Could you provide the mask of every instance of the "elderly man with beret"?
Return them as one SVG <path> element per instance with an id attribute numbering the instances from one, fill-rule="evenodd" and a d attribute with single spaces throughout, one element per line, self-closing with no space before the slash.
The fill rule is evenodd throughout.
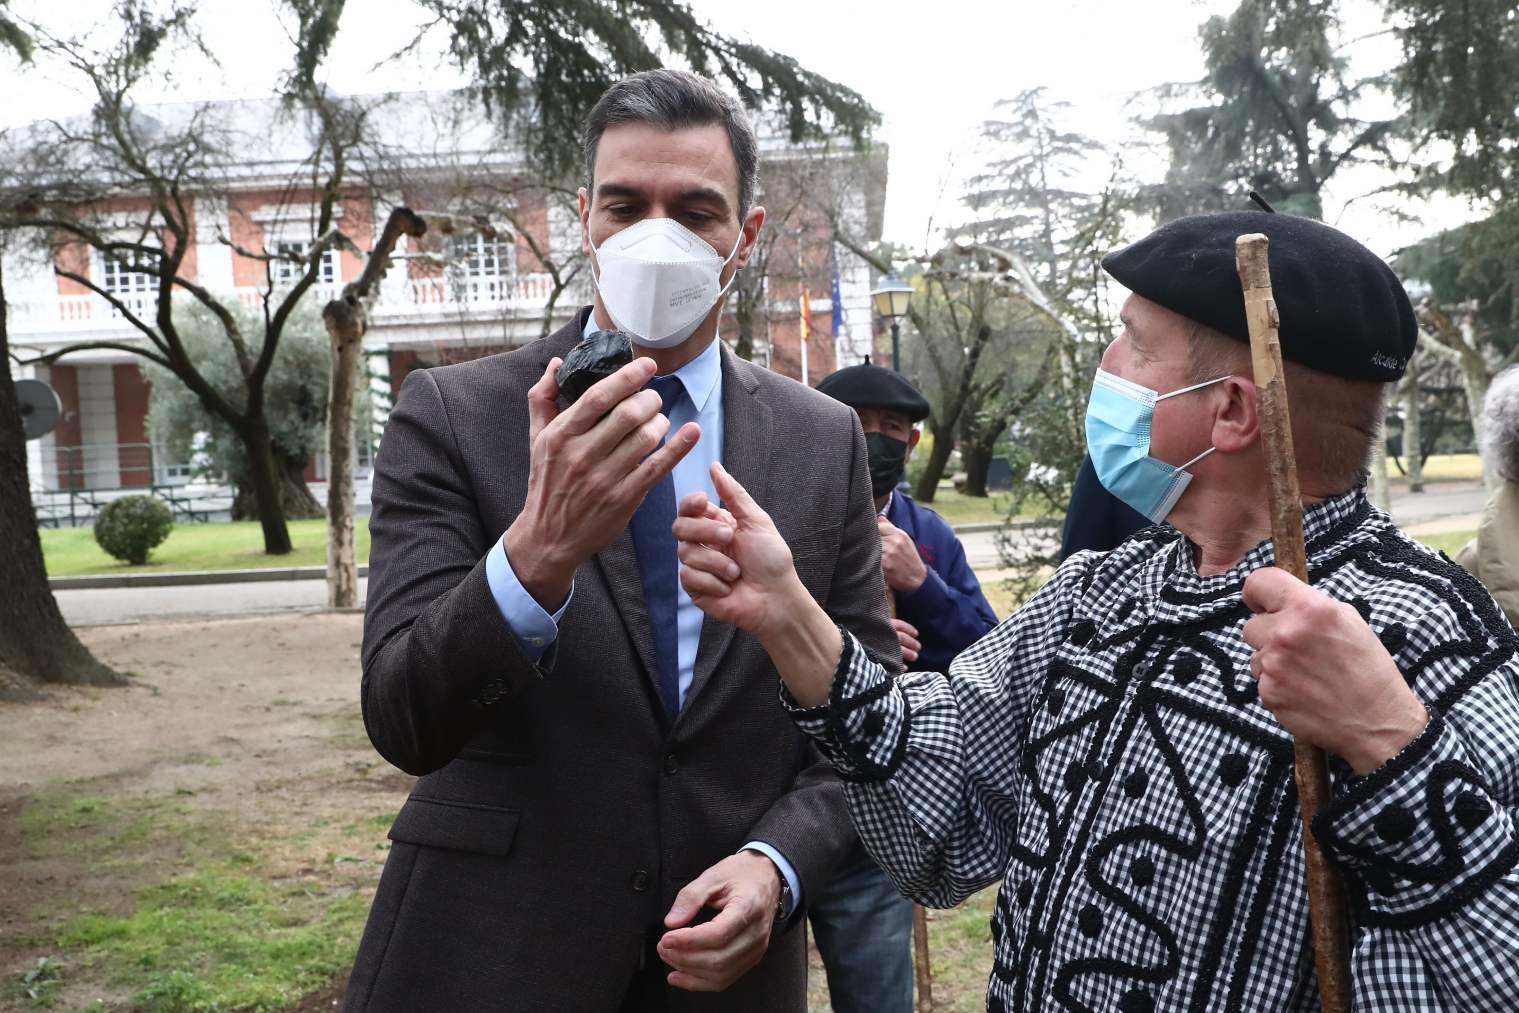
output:
<path id="1" fill-rule="evenodd" d="M 715 484 L 724 508 L 689 496 L 676 523 L 689 593 L 707 613 L 751 631 L 778 665 L 785 704 L 846 781 L 851 811 L 867 847 L 904 892 L 943 907 L 999 880 L 989 1010 L 1314 1010 L 1317 1006 L 1292 755 L 1294 738 L 1329 752 L 1334 794 L 1313 829 L 1349 887 L 1357 1010 L 1519 1010 L 1519 656 L 1519 639 L 1486 591 L 1460 567 L 1404 536 L 1365 496 L 1364 477 L 1387 383 L 1400 377 L 1417 336 L 1410 304 L 1395 275 L 1365 248 L 1327 225 L 1283 215 L 1235 213 L 1182 218 L 1104 259 L 1104 268 L 1132 291 L 1095 380 L 1086 422 L 1092 461 L 1104 486 L 1154 523 L 1108 553 L 1076 553 L 1020 611 L 939 673 L 892 675 L 812 603 L 793 574 L 787 546 L 746 492 L 724 472 Z M 1269 235 L 1312 587 L 1274 567 L 1257 393 L 1234 262 L 1234 238 L 1257 231 Z"/>

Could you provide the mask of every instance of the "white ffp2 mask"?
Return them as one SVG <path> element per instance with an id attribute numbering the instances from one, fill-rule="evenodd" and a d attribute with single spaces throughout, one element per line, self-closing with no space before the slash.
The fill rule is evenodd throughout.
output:
<path id="1" fill-rule="evenodd" d="M 631 334 L 638 345 L 658 349 L 673 347 L 688 339 L 732 283 L 720 284 L 721 269 L 735 256 L 743 237 L 742 228 L 730 254 L 725 258 L 703 239 L 668 217 L 642 220 L 616 233 L 597 247 L 593 245 L 593 278 L 603 303 L 615 326 Z"/>

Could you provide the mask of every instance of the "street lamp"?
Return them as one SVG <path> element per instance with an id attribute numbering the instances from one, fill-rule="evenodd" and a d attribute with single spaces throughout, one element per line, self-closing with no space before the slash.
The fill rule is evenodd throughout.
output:
<path id="1" fill-rule="evenodd" d="M 907 315 L 913 289 L 898 278 L 895 274 L 891 274 L 882 282 L 881 286 L 871 292 L 872 303 L 876 313 L 890 321 L 892 336 L 892 369 L 900 373 L 900 339 L 899 322 L 901 318 Z"/>

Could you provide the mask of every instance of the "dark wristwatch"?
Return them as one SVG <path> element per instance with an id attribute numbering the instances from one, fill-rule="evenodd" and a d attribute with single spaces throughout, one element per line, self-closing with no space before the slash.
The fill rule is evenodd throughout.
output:
<path id="1" fill-rule="evenodd" d="M 778 897 L 774 919 L 776 923 L 783 922 L 792 905 L 792 894 L 790 884 L 786 877 L 777 866 L 776 873 L 780 882 L 780 891 Z"/>

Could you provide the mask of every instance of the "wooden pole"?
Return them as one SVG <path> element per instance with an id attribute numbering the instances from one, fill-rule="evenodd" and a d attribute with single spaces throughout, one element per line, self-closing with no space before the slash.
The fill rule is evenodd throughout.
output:
<path id="1" fill-rule="evenodd" d="M 917 996 L 916 1013 L 933 1013 L 932 975 L 929 950 L 927 914 L 923 905 L 913 903 L 913 951 Z M 889 611 L 892 618 L 898 617 L 894 592 L 888 587 L 886 591 Z"/>
<path id="2" fill-rule="evenodd" d="M 1261 418 L 1262 442 L 1267 471 L 1275 564 L 1306 583 L 1308 576 L 1302 521 L 1301 496 L 1296 473 L 1290 419 L 1279 340 L 1279 316 L 1273 296 L 1268 261 L 1269 238 L 1261 233 L 1238 236 L 1236 243 L 1237 268 L 1243 290 Z M 1295 772 L 1300 802 L 1312 933 L 1322 1009 L 1327 1013 L 1351 1013 L 1351 995 L 1348 934 L 1344 886 L 1337 868 L 1330 864 L 1312 832 L 1312 819 L 1331 796 L 1325 753 L 1311 744 L 1299 742 L 1295 743 Z"/>
<path id="3" fill-rule="evenodd" d="M 358 364 L 367 323 L 367 306 L 377 294 L 377 288 L 401 234 L 419 238 L 428 228 L 421 218 L 405 207 L 394 208 L 358 280 L 345 286 L 341 297 L 326 304 L 323 313 L 331 344 L 331 367 L 328 415 L 328 544 L 327 575 L 329 608 L 351 608 L 357 604 L 357 580 L 353 472 L 354 431 L 353 408 L 359 376 Z"/>

